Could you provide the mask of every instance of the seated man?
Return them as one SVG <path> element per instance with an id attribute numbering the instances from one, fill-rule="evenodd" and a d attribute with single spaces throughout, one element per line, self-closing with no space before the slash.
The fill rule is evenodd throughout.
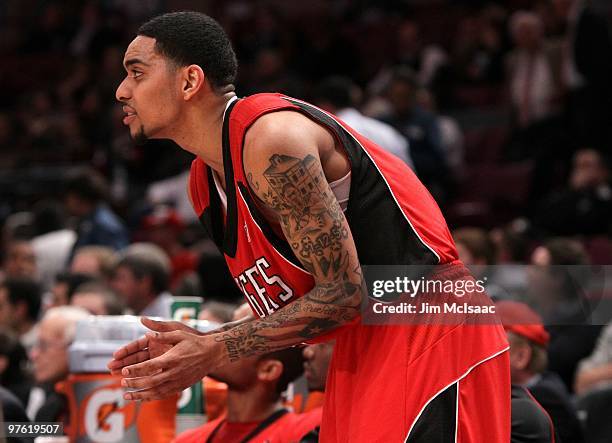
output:
<path id="1" fill-rule="evenodd" d="M 245 358 L 221 368 L 209 376 L 228 384 L 227 414 L 194 429 L 182 433 L 175 439 L 175 443 L 192 443 L 205 441 L 209 443 L 256 442 L 274 441 L 279 442 L 297 442 L 321 424 L 321 410 L 306 414 L 293 414 L 283 407 L 281 393 L 287 388 L 288 384 L 300 375 L 302 371 L 301 348 L 290 348 L 259 356 Z"/>
<path id="2" fill-rule="evenodd" d="M 303 349 L 304 365 L 304 374 L 307 384 L 308 392 L 308 396 L 303 407 L 303 411 L 307 412 L 323 406 L 324 397 L 320 394 L 324 393 L 328 370 L 332 355 L 334 342 L 329 342 L 313 344 L 307 346 Z"/>
<path id="3" fill-rule="evenodd" d="M 64 396 L 55 391 L 55 384 L 69 376 L 69 364 L 68 347 L 75 338 L 77 321 L 90 317 L 90 313 L 81 308 L 70 306 L 61 306 L 48 309 L 40 323 L 38 340 L 32 350 L 31 355 L 35 380 L 38 385 L 31 391 L 27 409 L 28 414 L 35 422 L 48 422 L 65 421 L 67 417 L 67 404 Z"/>
<path id="4" fill-rule="evenodd" d="M 517 432 L 521 435 L 537 433 L 534 429 L 540 429 L 543 433 L 540 441 L 550 441 L 548 434 L 554 423 L 554 432 L 558 437 L 557 441 L 579 443 L 584 441 L 581 427 L 577 414 L 565 385 L 557 374 L 547 371 L 547 357 L 546 350 L 549 340 L 549 335 L 544 328 L 541 318 L 525 304 L 512 301 L 499 301 L 497 305 L 497 311 L 504 325 L 510 345 L 510 358 L 512 390 L 512 422 L 513 442 L 529 441 L 515 436 Z"/>
<path id="5" fill-rule="evenodd" d="M 36 333 L 37 327 L 36 323 L 41 307 L 41 289 L 39 284 L 34 280 L 30 278 L 8 278 L 0 283 L 0 329 L 11 331 L 18 336 L 22 345 L 26 350 L 30 349 L 36 338 Z"/>

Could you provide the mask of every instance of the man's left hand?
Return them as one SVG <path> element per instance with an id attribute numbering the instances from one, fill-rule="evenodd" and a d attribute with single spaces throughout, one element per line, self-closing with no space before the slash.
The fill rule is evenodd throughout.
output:
<path id="1" fill-rule="evenodd" d="M 123 397 L 128 400 L 152 400 L 161 399 L 173 394 L 178 393 L 199 381 L 210 372 L 220 366 L 220 352 L 216 352 L 217 347 L 213 337 L 193 334 L 182 330 L 177 330 L 169 332 L 149 332 L 145 335 L 147 340 L 158 345 L 170 345 L 169 349 L 161 355 L 145 361 L 125 367 L 121 370 L 122 380 L 122 386 L 135 392 L 126 392 Z"/>

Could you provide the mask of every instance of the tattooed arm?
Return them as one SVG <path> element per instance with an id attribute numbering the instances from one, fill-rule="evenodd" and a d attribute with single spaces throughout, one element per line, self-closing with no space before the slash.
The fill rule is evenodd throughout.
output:
<path id="1" fill-rule="evenodd" d="M 315 285 L 311 291 L 267 317 L 239 326 L 217 336 L 216 340 L 224 344 L 230 361 L 287 347 L 328 332 L 355 318 L 358 314 L 362 296 L 362 276 L 355 247 L 348 224 L 323 172 L 316 137 L 310 136 L 299 125 L 299 119 L 307 119 L 301 115 L 297 120 L 293 112 L 284 126 L 280 114 L 263 128 L 255 128 L 255 134 L 247 142 L 244 151 L 244 168 L 249 180 L 249 185 L 269 214 L 274 214 L 291 248 L 302 264 L 314 277 Z"/>
<path id="2" fill-rule="evenodd" d="M 294 112 L 279 112 L 261 117 L 249 130 L 246 137 L 243 164 L 251 188 L 265 208 L 266 216 L 275 218 L 293 251 L 306 270 L 312 274 L 315 284 L 312 290 L 267 317 L 243 323 L 226 331 L 200 336 L 181 331 L 147 333 L 145 340 L 149 340 L 148 345 L 159 342 L 172 345 L 163 355 L 150 359 L 141 359 L 126 367 L 126 360 L 148 346 L 141 342 L 138 349 L 119 351 L 111 365 L 124 376 L 123 385 L 139 391 L 124 394 L 126 399 L 157 399 L 182 390 L 217 368 L 242 358 L 258 355 L 295 345 L 333 330 L 357 318 L 365 289 L 355 246 L 347 221 L 328 183 L 321 162 L 321 158 L 330 162 L 330 152 L 334 147 L 331 135 L 304 116 Z"/>

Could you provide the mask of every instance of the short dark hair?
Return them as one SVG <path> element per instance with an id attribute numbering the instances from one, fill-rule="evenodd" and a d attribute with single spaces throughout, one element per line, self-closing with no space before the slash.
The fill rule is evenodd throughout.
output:
<path id="1" fill-rule="evenodd" d="M 0 374 L 0 385 L 5 386 L 21 384 L 29 380 L 29 375 L 26 369 L 28 362 L 28 356 L 25 349 L 14 334 L 8 331 L 4 331 L 0 330 L 0 356 L 5 356 L 8 360 L 8 365 L 5 371 Z"/>
<path id="2" fill-rule="evenodd" d="M 28 317 L 33 321 L 37 321 L 41 307 L 41 295 L 42 291 L 40 285 L 32 279 L 26 278 L 8 278 L 0 284 L 0 288 L 5 288 L 7 292 L 9 302 L 13 305 L 15 305 L 20 302 L 24 302 L 27 306 Z"/>
<path id="3" fill-rule="evenodd" d="M 158 294 L 167 290 L 169 286 L 169 270 L 158 260 L 154 258 L 146 256 L 145 254 L 126 254 L 117 264 L 116 269 L 123 267 L 128 268 L 136 278 L 140 280 L 148 276 L 151 280 L 152 289 Z"/>
<path id="4" fill-rule="evenodd" d="M 205 73 L 213 89 L 217 89 L 233 83 L 237 73 L 237 59 L 228 36 L 218 22 L 206 14 L 192 11 L 184 11 L 163 14 L 152 19 L 142 25 L 136 34 L 156 39 L 156 51 L 171 60 L 179 66 L 185 66 L 193 64 L 200 66 Z"/>
<path id="5" fill-rule="evenodd" d="M 279 395 L 286 390 L 289 384 L 303 373 L 303 359 L 302 348 L 298 347 L 291 347 L 262 355 L 259 359 L 259 361 L 266 360 L 279 360 L 283 365 L 283 370 L 276 386 L 276 393 Z"/>
<path id="6" fill-rule="evenodd" d="M 108 183 L 104 176 L 90 168 L 81 168 L 70 172 L 65 184 L 65 194 L 71 193 L 88 202 L 93 203 L 97 203 L 108 199 L 109 195 Z"/>
<path id="7" fill-rule="evenodd" d="M 97 280 L 95 276 L 87 274 L 81 273 L 75 273 L 68 271 L 57 273 L 55 279 L 55 283 L 58 284 L 63 283 L 67 285 L 67 294 L 66 292 L 67 301 L 69 304 L 77 288 L 86 283 L 94 282 Z"/>
<path id="8" fill-rule="evenodd" d="M 488 234 L 485 230 L 479 228 L 466 227 L 457 229 L 453 232 L 453 236 L 455 243 L 461 243 L 468 249 L 475 259 L 483 258 L 486 265 L 491 265 L 495 264 L 495 247 Z"/>

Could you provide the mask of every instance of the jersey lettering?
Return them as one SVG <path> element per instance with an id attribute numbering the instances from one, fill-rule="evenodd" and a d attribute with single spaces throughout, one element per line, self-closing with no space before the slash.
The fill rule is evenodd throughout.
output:
<path id="1" fill-rule="evenodd" d="M 294 291 L 284 282 L 280 276 L 275 274 L 269 275 L 270 265 L 263 256 L 256 260 L 254 265 L 243 271 L 235 280 L 237 284 L 246 297 L 249 303 L 260 316 L 265 316 L 271 314 L 280 308 L 279 301 L 285 303 L 293 297 Z"/>

